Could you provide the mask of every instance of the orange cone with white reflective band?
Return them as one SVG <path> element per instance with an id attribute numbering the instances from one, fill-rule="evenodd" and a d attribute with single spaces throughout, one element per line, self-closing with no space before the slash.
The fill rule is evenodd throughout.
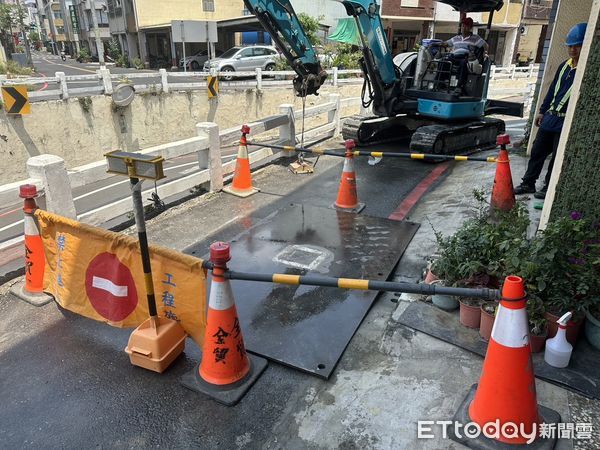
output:
<path id="1" fill-rule="evenodd" d="M 17 283 L 12 286 L 10 291 L 19 298 L 35 306 L 43 306 L 54 299 L 43 292 L 43 283 L 45 271 L 45 256 L 43 243 L 40 235 L 35 213 L 37 207 L 35 199 L 38 195 L 36 186 L 29 184 L 19 186 L 19 196 L 24 199 L 24 232 L 25 254 L 25 280 Z"/>
<path id="2" fill-rule="evenodd" d="M 529 329 L 523 280 L 515 276 L 508 276 L 505 281 L 502 291 L 502 299 L 498 308 L 479 383 L 477 390 L 468 410 L 470 419 L 482 427 L 498 419 L 501 426 L 509 422 L 518 425 L 523 424 L 526 434 L 537 428 L 540 421 L 536 396 L 536 391 L 529 339 Z M 510 444 L 523 444 L 527 442 L 527 438 L 519 433 L 519 430 L 509 430 L 500 434 L 499 441 Z"/>
<path id="3" fill-rule="evenodd" d="M 215 242 L 210 247 L 211 261 L 215 264 L 210 292 L 202 362 L 199 369 L 200 376 L 207 382 L 218 385 L 224 385 L 234 383 L 241 379 L 249 372 L 250 364 L 246 352 L 230 282 L 222 276 L 226 269 L 226 263 L 230 258 L 230 249 L 228 244 L 221 242 Z"/>
<path id="4" fill-rule="evenodd" d="M 35 200 L 37 196 L 37 190 L 35 185 L 28 184 L 20 186 L 19 196 L 24 199 L 24 224 L 25 246 L 25 291 L 32 293 L 41 293 L 43 290 L 43 282 L 45 267 L 45 258 L 43 245 L 34 213 L 37 208 Z"/>
<path id="5" fill-rule="evenodd" d="M 353 140 L 347 140 L 345 143 L 346 151 L 344 165 L 338 192 L 337 198 L 334 204 L 335 209 L 345 210 L 353 212 L 359 212 L 366 206 L 362 203 L 359 203 L 357 194 L 356 181 L 356 177 L 353 158 L 353 149 L 355 148 L 355 144 Z"/>
<path id="6" fill-rule="evenodd" d="M 495 209 L 502 211 L 510 211 L 516 204 L 509 158 L 506 145 L 510 143 L 510 139 L 507 134 L 497 136 L 497 143 L 501 148 L 498 156 L 495 176 L 490 205 Z"/>
<path id="7" fill-rule="evenodd" d="M 259 189 L 253 187 L 252 182 L 249 158 L 248 153 L 246 136 L 250 133 L 250 128 L 246 125 L 242 125 L 242 136 L 240 141 L 233 180 L 231 185 L 223 188 L 224 191 L 240 197 L 247 197 L 259 191 Z"/>
<path id="8" fill-rule="evenodd" d="M 255 355 L 250 355 L 246 353 L 242 331 L 236 308 L 232 289 L 229 281 L 226 277 L 227 270 L 227 263 L 230 259 L 230 245 L 223 242 L 215 242 L 210 247 L 210 258 L 213 265 L 206 328 L 201 361 L 193 371 L 183 376 L 181 380 L 182 384 L 189 389 L 208 395 L 220 403 L 231 406 L 237 403 L 245 394 L 265 369 L 268 361 Z"/>

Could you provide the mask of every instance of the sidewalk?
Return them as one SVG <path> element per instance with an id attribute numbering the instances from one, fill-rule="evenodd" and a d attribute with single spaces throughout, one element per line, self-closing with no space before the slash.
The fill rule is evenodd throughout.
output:
<path id="1" fill-rule="evenodd" d="M 199 352 L 186 348 L 186 360 L 161 377 L 139 370 L 132 371 L 121 351 L 129 331 L 112 329 L 58 310 L 54 304 L 38 309 L 25 305 L 7 293 L 8 285 L 0 286 L 0 392 L 12 394 L 0 416 L 0 438 L 9 448 L 23 445 L 70 448 L 92 444 L 103 447 L 134 447 L 261 448 L 310 449 L 331 448 L 418 449 L 457 449 L 463 447 L 438 435 L 432 440 L 417 440 L 417 420 L 450 420 L 472 384 L 478 381 L 483 360 L 479 356 L 398 324 L 396 320 L 415 297 L 382 293 L 361 325 L 328 382 L 270 362 L 267 371 L 237 407 L 228 409 L 189 393 L 175 383 L 177 376 L 190 368 Z M 262 188 L 263 194 L 249 197 L 242 208 L 237 198 L 221 193 L 203 196 L 174 208 L 148 222 L 147 229 L 151 242 L 183 251 L 211 236 L 217 237 L 244 227 L 239 220 L 253 213 L 268 214 L 269 209 L 282 200 L 328 206 L 323 194 L 335 188 L 342 161 L 324 156 L 317 165 L 316 173 L 323 174 L 318 191 L 309 191 L 314 177 L 291 176 L 284 165 L 273 164 L 253 173 L 254 183 Z M 406 219 L 422 224 L 398 265 L 394 281 L 419 281 L 427 257 L 436 250 L 432 226 L 446 234 L 452 233 L 469 214 L 473 188 L 491 189 L 495 168 L 493 164 L 451 164 Z M 598 403 L 553 385 L 536 379 L 539 402 L 560 412 L 563 422 L 594 422 L 595 441 L 574 448 L 597 448 L 600 429 Z M 514 156 L 512 160 L 513 180 L 518 180 L 525 169 L 526 158 Z M 377 214 L 384 210 L 371 203 L 363 214 Z M 368 189 L 359 171 L 359 196 Z M 572 448 L 571 442 L 560 442 L 560 449 Z M 78 342 L 87 342 L 91 348 L 82 349 Z"/>

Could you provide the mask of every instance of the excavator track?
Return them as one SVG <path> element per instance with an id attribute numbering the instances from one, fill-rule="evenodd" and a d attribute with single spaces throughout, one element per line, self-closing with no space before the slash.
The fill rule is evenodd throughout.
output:
<path id="1" fill-rule="evenodd" d="M 505 125 L 502 120 L 491 118 L 486 118 L 457 123 L 445 123 L 420 116 L 397 116 L 392 118 L 382 117 L 367 117 L 356 115 L 345 119 L 342 130 L 343 139 L 353 139 L 358 146 L 369 146 L 411 138 L 410 148 L 412 152 L 446 155 L 467 154 L 495 147 L 497 135 L 505 132 Z"/>
<path id="2" fill-rule="evenodd" d="M 416 121 L 410 116 L 383 117 L 373 116 L 367 117 L 359 115 L 355 115 L 345 119 L 342 128 L 342 135 L 345 140 L 354 140 L 358 146 L 368 146 L 386 143 L 410 138 L 415 131 L 423 121 Z M 431 121 L 426 124 L 435 124 L 435 121 Z"/>
<path id="3" fill-rule="evenodd" d="M 505 124 L 502 120 L 490 118 L 484 118 L 479 120 L 458 124 L 438 124 L 419 127 L 412 136 L 410 147 L 411 152 L 446 155 L 467 154 L 496 147 L 496 136 L 505 132 Z"/>

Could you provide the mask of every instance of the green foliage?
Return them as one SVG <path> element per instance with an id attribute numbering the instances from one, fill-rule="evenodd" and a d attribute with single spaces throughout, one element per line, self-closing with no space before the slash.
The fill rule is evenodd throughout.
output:
<path id="1" fill-rule="evenodd" d="M 92 99 L 89 95 L 85 97 L 80 97 L 79 96 L 78 101 L 82 108 L 85 112 L 89 112 L 91 108 L 92 104 Z"/>
<path id="2" fill-rule="evenodd" d="M 306 35 L 310 42 L 313 46 L 319 44 L 319 39 L 317 34 L 320 28 L 319 18 L 315 18 L 309 15 L 304 13 L 298 14 L 298 19 Z"/>
<path id="3" fill-rule="evenodd" d="M 482 191 L 474 190 L 473 195 L 475 200 L 474 217 L 467 219 L 454 234 L 446 237 L 440 232 L 434 230 L 438 246 L 439 258 L 433 262 L 432 270 L 437 276 L 446 280 L 446 285 L 479 286 L 498 287 L 498 281 L 504 277 L 506 272 L 506 261 L 510 247 L 507 243 L 516 240 L 524 241 L 529 221 L 527 210 L 520 202 L 509 212 L 495 214 L 494 221 L 489 218 L 489 207 L 485 195 Z"/>
<path id="4" fill-rule="evenodd" d="M 41 42 L 40 36 L 38 32 L 34 31 L 30 31 L 28 35 L 28 38 L 32 44 L 36 44 Z"/>
<path id="5" fill-rule="evenodd" d="M 78 57 L 77 59 L 83 62 L 90 62 L 91 60 L 91 56 L 89 50 L 85 48 L 81 48 L 79 52 Z"/>
<path id="6" fill-rule="evenodd" d="M 278 71 L 285 71 L 292 70 L 291 66 L 290 65 L 285 57 L 278 56 L 275 60 L 275 70 Z"/>
<path id="7" fill-rule="evenodd" d="M 0 28 L 4 31 L 6 31 L 18 29 L 19 25 L 22 25 L 23 20 L 26 15 L 24 8 L 17 5 L 11 4 L 2 3 L 0 6 Z"/>
<path id="8" fill-rule="evenodd" d="M 142 60 L 138 57 L 135 57 L 132 62 L 134 67 L 138 70 L 140 70 L 144 69 L 144 64 Z"/>
<path id="9" fill-rule="evenodd" d="M 116 62 L 122 55 L 120 45 L 118 41 L 114 36 L 110 41 L 107 42 L 106 46 L 108 54 L 112 60 Z"/>
<path id="10" fill-rule="evenodd" d="M 126 57 L 125 55 L 120 55 L 116 60 L 116 66 L 119 67 L 129 67 L 129 62 Z"/>
<path id="11" fill-rule="evenodd" d="M 573 212 L 570 217 L 562 217 L 549 223 L 545 230 L 541 231 L 530 241 L 515 241 L 511 243 L 507 265 L 507 270 L 524 278 L 529 295 L 538 296 L 544 303 L 547 311 L 561 315 L 568 311 L 573 311 L 577 317 L 581 317 L 586 308 L 596 308 L 600 300 L 600 225 L 593 226 L 589 221 L 582 218 L 579 213 Z"/>
<path id="12" fill-rule="evenodd" d="M 340 43 L 335 46 L 333 51 L 332 66 L 344 70 L 350 70 L 359 68 L 359 60 L 362 56 L 361 51 L 356 47 L 350 44 L 344 43 Z"/>
<path id="13" fill-rule="evenodd" d="M 32 68 L 20 66 L 19 64 L 14 61 L 8 60 L 5 65 L 0 63 L 0 74 L 13 75 L 31 75 L 33 72 Z"/>
<path id="14" fill-rule="evenodd" d="M 545 317 L 545 306 L 542 300 L 537 295 L 528 292 L 528 297 L 526 305 L 527 314 L 530 327 L 531 333 L 539 336 L 544 335 L 547 330 L 547 321 Z"/>

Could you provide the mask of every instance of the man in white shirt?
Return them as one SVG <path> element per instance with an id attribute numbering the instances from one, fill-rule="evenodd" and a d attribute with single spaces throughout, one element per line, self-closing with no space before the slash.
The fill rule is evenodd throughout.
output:
<path id="1" fill-rule="evenodd" d="M 442 44 L 444 47 L 448 47 L 452 49 L 452 53 L 447 57 L 454 64 L 459 65 L 458 83 L 455 92 L 458 96 L 462 93 L 462 89 L 467 79 L 468 73 L 467 66 L 469 59 L 473 59 L 479 56 L 478 53 L 482 54 L 488 52 L 488 44 L 478 35 L 472 33 L 473 25 L 473 18 L 465 17 L 461 22 L 461 34 L 455 36 Z"/>

